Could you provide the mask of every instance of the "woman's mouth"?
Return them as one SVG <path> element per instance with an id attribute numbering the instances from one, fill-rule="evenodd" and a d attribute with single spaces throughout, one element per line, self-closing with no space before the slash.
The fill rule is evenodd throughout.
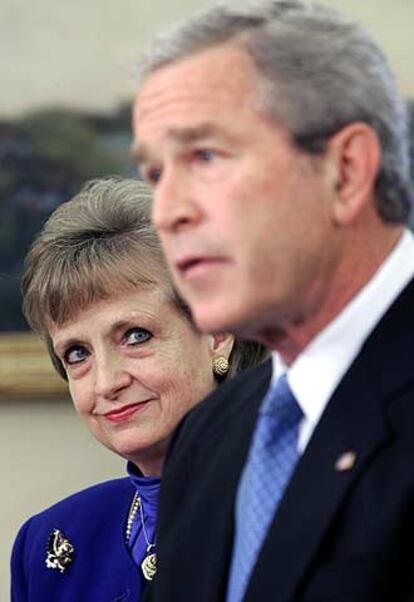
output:
<path id="1" fill-rule="evenodd" d="M 105 418 L 112 423 L 116 424 L 126 422 L 132 418 L 135 414 L 141 411 L 146 407 L 150 400 L 129 404 L 120 408 L 112 410 L 104 414 Z"/>

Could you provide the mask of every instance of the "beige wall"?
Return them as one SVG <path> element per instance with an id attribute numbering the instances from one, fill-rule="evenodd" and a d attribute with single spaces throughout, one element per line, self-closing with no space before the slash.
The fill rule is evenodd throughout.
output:
<path id="1" fill-rule="evenodd" d="M 92 439 L 76 415 L 69 400 L 31 401 L 21 400 L 10 402 L 0 399 L 0 469 L 1 481 L 0 516 L 0 601 L 9 600 L 9 559 L 11 546 L 20 524 L 28 517 L 69 494 L 98 481 L 124 475 L 124 461 L 105 449 Z"/>
<path id="2" fill-rule="evenodd" d="M 53 0 L 43 0 L 31 3 L 26 0 L 1 0 L 0 52 L 0 80 L 3 84 L 0 99 L 0 115 L 13 115 L 29 108 L 54 103 L 90 108 L 106 109 L 123 99 L 130 97 L 135 89 L 134 67 L 141 49 L 159 28 L 193 12 L 215 4 L 215 0 L 152 0 L 148 3 L 141 0 L 73 0 L 64 4 Z M 341 8 L 367 25 L 387 52 L 396 71 L 403 93 L 407 96 L 414 96 L 414 80 L 412 76 L 412 64 L 414 5 L 413 0 L 322 0 L 327 4 Z M 235 5 L 243 0 L 234 0 Z"/>

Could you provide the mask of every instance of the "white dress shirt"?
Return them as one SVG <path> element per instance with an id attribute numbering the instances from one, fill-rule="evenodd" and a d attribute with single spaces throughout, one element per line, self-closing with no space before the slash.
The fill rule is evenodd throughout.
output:
<path id="1" fill-rule="evenodd" d="M 272 353 L 273 363 L 272 385 L 286 371 L 288 382 L 304 414 L 299 428 L 298 449 L 302 454 L 314 431 L 329 400 L 343 377 L 358 354 L 364 342 L 400 293 L 414 276 L 414 236 L 409 230 L 405 230 L 403 236 L 371 279 L 331 322 L 316 336 L 298 356 L 288 369 L 277 352 Z"/>

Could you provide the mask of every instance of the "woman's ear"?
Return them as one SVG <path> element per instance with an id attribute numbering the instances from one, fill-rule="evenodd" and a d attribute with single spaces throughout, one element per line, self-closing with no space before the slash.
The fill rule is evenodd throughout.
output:
<path id="1" fill-rule="evenodd" d="M 209 335 L 212 340 L 212 353 L 213 357 L 223 356 L 227 359 L 229 358 L 234 345 L 234 336 L 230 334 L 218 334 L 216 335 Z"/>
<path id="2" fill-rule="evenodd" d="M 212 344 L 211 348 L 212 356 L 212 370 L 216 382 L 221 382 L 228 375 L 230 368 L 229 358 L 233 348 L 234 342 L 234 336 L 229 334 L 220 334 L 218 335 L 210 335 Z"/>
<path id="3" fill-rule="evenodd" d="M 335 193 L 333 203 L 333 214 L 337 225 L 346 225 L 352 222 L 372 201 L 375 189 L 375 183 L 379 169 L 381 154 L 380 142 L 375 131 L 365 123 L 355 122 L 346 126 L 333 136 L 329 144 L 329 159 L 333 163 L 335 176 Z"/>

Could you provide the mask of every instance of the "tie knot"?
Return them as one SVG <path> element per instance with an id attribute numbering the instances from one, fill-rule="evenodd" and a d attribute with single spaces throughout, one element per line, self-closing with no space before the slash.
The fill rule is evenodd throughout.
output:
<path id="1" fill-rule="evenodd" d="M 281 420 L 288 420 L 294 422 L 299 422 L 303 415 L 303 413 L 297 401 L 290 388 L 286 374 L 283 374 L 278 380 L 275 386 L 270 389 L 263 401 L 260 413 L 262 415 L 272 415 Z"/>

